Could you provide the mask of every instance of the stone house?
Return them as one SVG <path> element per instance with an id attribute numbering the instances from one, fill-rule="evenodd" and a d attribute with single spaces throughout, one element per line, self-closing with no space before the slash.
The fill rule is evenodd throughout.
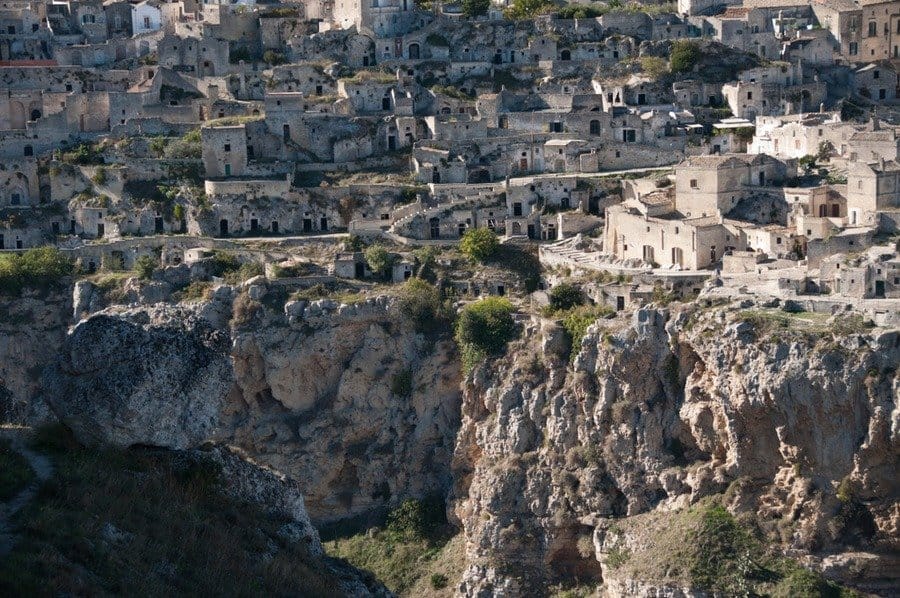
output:
<path id="1" fill-rule="evenodd" d="M 847 201 L 848 219 L 850 225 L 875 224 L 877 212 L 900 209 L 900 164 L 894 160 L 882 160 L 878 162 L 854 162 L 849 164 L 847 182 Z"/>
<path id="2" fill-rule="evenodd" d="M 900 57 L 900 30 L 897 25 L 900 20 L 900 0 L 862 0 L 860 9 L 861 17 L 861 37 L 860 59 L 866 61 L 872 61 L 883 60 Z"/>
<path id="3" fill-rule="evenodd" d="M 775 59 L 780 53 L 780 43 L 776 40 L 772 27 L 769 11 L 757 8 L 743 7 L 728 7 L 724 12 L 716 16 L 705 18 L 704 35 L 710 35 L 725 45 L 745 51 L 755 53 L 764 58 Z"/>
<path id="4" fill-rule="evenodd" d="M 786 164 L 772 157 L 763 155 L 732 154 L 716 156 L 691 156 L 675 168 L 675 185 L 677 209 L 687 218 L 702 218 L 726 213 L 733 209 L 753 188 L 770 186 L 784 180 L 790 173 Z"/>
<path id="5" fill-rule="evenodd" d="M 134 36 L 159 30 L 162 26 L 162 18 L 160 9 L 158 7 L 158 0 L 145 0 L 132 5 L 132 29 Z"/>
<path id="6" fill-rule="evenodd" d="M 813 107 L 818 108 L 825 99 L 826 93 L 824 84 L 819 82 L 803 83 L 803 70 L 801 64 L 776 63 L 772 66 L 742 71 L 737 81 L 724 84 L 722 88 L 722 94 L 735 117 L 752 120 L 759 115 L 777 115 L 796 112 L 802 112 Z"/>
<path id="7" fill-rule="evenodd" d="M 229 45 L 227 41 L 214 39 L 181 38 L 173 35 L 165 35 L 158 44 L 158 59 L 159 65 L 177 72 L 183 72 L 196 77 L 208 77 L 224 75 L 230 69 L 229 56 Z"/>
<path id="8" fill-rule="evenodd" d="M 370 32 L 379 38 L 392 38 L 400 36 L 414 28 L 419 22 L 414 0 L 336 0 L 333 5 L 332 12 L 332 20 L 334 25 L 339 28 L 346 29 L 353 27 L 362 32 Z"/>
<path id="9" fill-rule="evenodd" d="M 206 175 L 209 178 L 219 178 L 244 175 L 247 168 L 247 138 L 245 126 L 241 124 L 232 126 L 201 127 L 202 158 Z"/>
<path id="10" fill-rule="evenodd" d="M 871 63 L 856 69 L 852 73 L 851 86 L 856 95 L 878 103 L 890 103 L 897 100 L 898 75 L 888 62 L 882 63 Z"/>
<path id="11" fill-rule="evenodd" d="M 816 66 L 831 66 L 834 62 L 833 43 L 830 38 L 830 33 L 824 30 L 815 30 L 802 32 L 798 30 L 793 38 L 784 41 L 781 50 L 781 59 L 791 63 L 803 62 L 805 64 Z"/>
<path id="12" fill-rule="evenodd" d="M 674 209 L 672 198 L 665 191 L 606 208 L 604 250 L 621 260 L 637 260 L 650 265 L 692 270 L 703 269 L 719 261 L 728 249 L 741 249 L 739 233 L 726 227 L 718 215 L 696 218 L 686 218 Z"/>
<path id="13" fill-rule="evenodd" d="M 757 116 L 755 134 L 746 152 L 753 154 L 766 154 L 784 159 L 797 158 L 817 154 L 822 143 L 828 142 L 837 150 L 842 147 L 842 140 L 854 129 L 852 125 L 841 122 L 839 112 L 821 112 L 795 115 L 771 116 Z"/>

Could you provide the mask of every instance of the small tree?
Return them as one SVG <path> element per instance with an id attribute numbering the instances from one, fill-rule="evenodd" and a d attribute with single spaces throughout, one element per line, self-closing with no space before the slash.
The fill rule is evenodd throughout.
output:
<path id="1" fill-rule="evenodd" d="M 486 356 L 503 353 L 508 342 L 515 337 L 516 327 L 512 315 L 514 308 L 508 300 L 495 297 L 489 297 L 467 305 L 460 313 L 456 328 L 456 340 L 462 346 L 464 366 L 469 369 Z"/>
<path id="2" fill-rule="evenodd" d="M 799 166 L 803 169 L 806 174 L 810 173 L 816 165 L 816 157 L 812 155 L 808 155 L 801 157 L 798 161 Z"/>
<path id="3" fill-rule="evenodd" d="M 471 18 L 483 15 L 487 13 L 490 6 L 490 0 L 462 0 L 462 10 L 464 15 Z"/>
<path id="4" fill-rule="evenodd" d="M 496 234 L 488 228 L 473 228 L 467 230 L 461 239 L 460 246 L 461 251 L 470 259 L 474 261 L 484 262 L 488 258 L 496 252 L 499 246 L 499 241 Z"/>
<path id="5" fill-rule="evenodd" d="M 389 274 L 393 261 L 393 257 L 383 246 L 375 244 L 366 249 L 365 254 L 365 260 L 370 270 L 378 276 L 385 277 Z"/>
<path id="6" fill-rule="evenodd" d="M 549 295 L 550 301 L 550 307 L 555 311 L 561 311 L 568 310 L 584 303 L 584 296 L 580 288 L 569 283 L 560 283 L 552 288 Z"/>
<path id="7" fill-rule="evenodd" d="M 513 0 L 512 6 L 503 13 L 507 18 L 517 20 L 528 19 L 540 14 L 547 12 L 554 8 L 554 4 L 548 0 Z"/>
<path id="8" fill-rule="evenodd" d="M 700 59 L 701 53 L 699 46 L 696 42 L 685 40 L 678 40 L 673 43 L 670 58 L 671 71 L 674 73 L 682 73 L 691 71 Z"/>
<path id="9" fill-rule="evenodd" d="M 135 262 L 135 269 L 140 279 L 149 280 L 152 276 L 158 265 L 158 261 L 151 256 L 146 254 L 139 257 Z"/>

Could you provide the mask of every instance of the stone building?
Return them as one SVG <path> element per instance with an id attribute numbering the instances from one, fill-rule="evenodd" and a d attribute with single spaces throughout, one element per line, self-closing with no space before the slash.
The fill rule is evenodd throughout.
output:
<path id="1" fill-rule="evenodd" d="M 894 160 L 882 160 L 873 163 L 861 162 L 854 162 L 849 165 L 847 181 L 847 203 L 849 225 L 876 224 L 876 213 L 883 211 L 900 209 L 900 164 Z"/>
<path id="2" fill-rule="evenodd" d="M 207 178 L 235 177 L 244 175 L 247 168 L 247 138 L 245 126 L 241 125 L 206 127 L 201 128 L 202 160 Z"/>

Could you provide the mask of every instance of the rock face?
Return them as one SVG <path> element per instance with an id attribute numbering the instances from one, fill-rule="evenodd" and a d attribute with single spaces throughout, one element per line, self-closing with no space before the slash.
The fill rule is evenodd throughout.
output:
<path id="1" fill-rule="evenodd" d="M 46 414 L 46 409 L 39 397 L 42 388 L 41 377 L 44 367 L 55 357 L 55 353 L 64 341 L 72 310 L 71 293 L 55 292 L 42 293 L 30 292 L 19 298 L 0 298 L 0 421 L 17 423 L 42 419 Z"/>
<path id="2" fill-rule="evenodd" d="M 451 342 L 428 340 L 407 327 L 384 298 L 351 307 L 317 302 L 308 307 L 306 315 L 288 317 L 264 307 L 245 293 L 236 295 L 225 287 L 215 293 L 211 302 L 190 307 L 161 304 L 125 310 L 108 309 L 78 323 L 70 333 L 58 360 L 45 374 L 46 397 L 54 412 L 84 440 L 107 442 L 123 446 L 143 444 L 185 449 L 210 442 L 234 446 L 253 460 L 300 482 L 310 515 L 317 523 L 361 515 L 395 504 L 399 499 L 446 491 L 450 483 L 449 464 L 459 423 L 460 371 Z M 233 327 L 226 325 L 234 307 Z M 264 300 L 265 287 L 255 293 Z"/>
<path id="3" fill-rule="evenodd" d="M 804 553 L 825 554 L 861 550 L 882 564 L 897 547 L 899 516 L 896 468 L 900 438 L 897 365 L 900 361 L 900 337 L 896 331 L 839 336 L 804 334 L 770 336 L 736 319 L 737 311 L 690 309 L 682 313 L 640 309 L 629 323 L 620 318 L 595 324 L 585 337 L 573 365 L 569 367 L 552 330 L 532 324 L 505 357 L 476 370 L 464 382 L 463 419 L 454 460 L 454 508 L 466 535 L 468 567 L 461 590 L 468 595 L 532 595 L 554 578 L 604 581 L 609 592 L 633 595 L 690 595 L 671 580 L 622 580 L 607 563 L 607 533 L 616 519 L 687 506 L 706 496 L 723 493 L 733 512 L 754 514 L 779 545 Z M 897 579 L 842 579 L 874 589 L 890 587 Z M 838 517 L 849 501 L 855 505 L 854 517 Z M 838 499 L 841 482 L 851 495 Z"/>
<path id="4" fill-rule="evenodd" d="M 98 315 L 77 325 L 68 338 L 59 358 L 44 374 L 44 387 L 53 390 L 45 395 L 51 407 L 82 440 L 104 442 L 122 446 L 145 444 L 184 450 L 214 438 L 221 425 L 221 418 L 232 372 L 227 352 L 230 343 L 227 334 L 212 328 L 206 321 L 191 314 L 173 310 L 171 324 L 155 326 L 149 323 L 148 313 L 140 311 L 127 312 L 121 317 Z"/>

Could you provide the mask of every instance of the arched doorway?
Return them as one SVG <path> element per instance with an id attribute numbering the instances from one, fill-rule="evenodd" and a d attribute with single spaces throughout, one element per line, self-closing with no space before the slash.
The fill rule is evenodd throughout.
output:
<path id="1" fill-rule="evenodd" d="M 31 121 L 35 121 L 39 119 L 42 115 L 41 111 L 37 109 L 33 109 L 30 114 L 30 119 Z"/>
<path id="2" fill-rule="evenodd" d="M 408 56 L 410 60 L 415 60 L 420 58 L 420 47 L 418 43 L 411 43 L 408 47 Z"/>
<path id="3" fill-rule="evenodd" d="M 560 59 L 563 61 L 570 61 L 571 59 L 571 54 L 570 50 L 566 49 L 561 51 L 560 55 Z"/>

